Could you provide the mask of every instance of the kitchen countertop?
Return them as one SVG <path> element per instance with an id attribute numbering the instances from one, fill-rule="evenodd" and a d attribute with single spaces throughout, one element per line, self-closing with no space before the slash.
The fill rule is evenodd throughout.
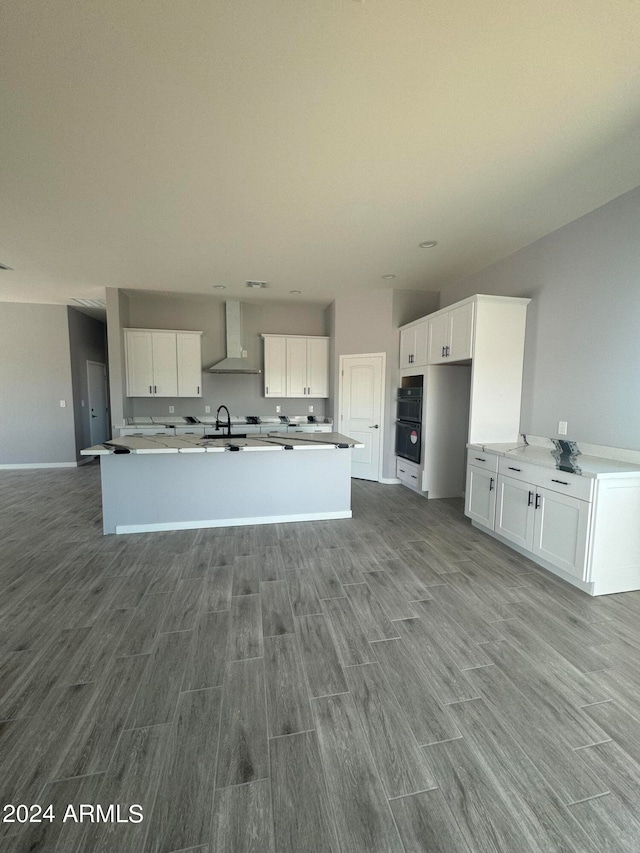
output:
<path id="1" fill-rule="evenodd" d="M 254 451 L 269 452 L 287 450 L 335 449 L 340 446 L 353 447 L 364 447 L 351 438 L 338 433 L 327 433 L 309 434 L 308 438 L 294 437 L 285 433 L 274 432 L 263 438 L 224 438 L 206 439 L 196 436 L 123 436 L 100 445 L 96 445 L 82 450 L 81 456 L 98 456 L 121 452 L 137 454 L 158 454 L 232 452 L 231 447 L 243 452 Z"/>
<path id="2" fill-rule="evenodd" d="M 519 443 L 499 443 L 497 444 L 469 444 L 468 449 L 481 452 L 492 453 L 497 455 L 516 459 L 552 469 L 568 470 L 560 467 L 556 459 L 549 448 Z M 640 465 L 629 462 L 609 458 L 580 454 L 572 457 L 576 467 L 572 472 L 577 475 L 594 479 L 625 476 L 634 477 L 640 476 Z"/>

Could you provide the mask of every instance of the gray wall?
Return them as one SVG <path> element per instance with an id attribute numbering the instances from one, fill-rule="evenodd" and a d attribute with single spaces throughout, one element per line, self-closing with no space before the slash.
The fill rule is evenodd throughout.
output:
<path id="1" fill-rule="evenodd" d="M 580 442 L 640 450 L 640 191 L 639 187 L 495 264 L 442 290 L 441 308 L 475 293 L 533 297 L 528 311 L 521 432 L 556 438 L 558 420 L 568 421 L 568 438 Z"/>
<path id="2" fill-rule="evenodd" d="M 74 418 L 67 309 L 64 305 L 4 303 L 0 304 L 0 464 L 76 464 Z M 66 400 L 66 408 L 60 408 L 60 400 Z"/>
<path id="3" fill-rule="evenodd" d="M 68 311 L 68 324 L 73 396 L 73 404 L 77 461 L 83 461 L 79 451 L 91 445 L 90 424 L 90 411 L 88 399 L 87 360 L 106 364 L 106 328 L 104 323 L 70 307 Z"/>
<path id="4" fill-rule="evenodd" d="M 282 414 L 297 415 L 308 414 L 308 405 L 313 405 L 315 415 L 332 414 L 325 400 L 264 398 L 264 375 L 224 375 L 203 373 L 203 398 L 161 399 L 136 398 L 126 399 L 120 420 L 112 397 L 113 424 L 120 424 L 127 415 L 146 416 L 169 415 L 169 406 L 174 406 L 176 415 L 205 415 L 205 406 L 210 405 L 212 415 L 220 404 L 227 405 L 232 414 L 276 415 L 276 405 L 282 405 Z M 127 295 L 120 293 L 119 309 L 122 327 L 191 330 L 203 331 L 202 346 L 203 367 L 209 367 L 226 356 L 226 344 L 224 298 L 206 296 L 169 294 L 130 290 Z M 242 342 L 248 354 L 247 361 L 263 369 L 263 343 L 259 334 L 327 335 L 328 331 L 326 306 L 322 304 L 291 301 L 262 303 L 241 300 Z M 124 394 L 124 363 L 122 359 L 122 379 L 117 390 L 115 383 L 111 384 L 112 394 Z M 110 352 L 117 345 L 109 336 Z M 115 328 L 115 323 L 108 312 L 109 323 Z"/>
<path id="5" fill-rule="evenodd" d="M 386 375 L 382 477 L 395 479 L 395 435 L 396 393 L 399 382 L 399 341 L 398 326 L 432 312 L 438 308 L 438 294 L 431 292 L 399 291 L 389 290 L 360 296 L 339 298 L 333 303 L 330 321 L 332 339 L 333 367 L 332 397 L 337 409 L 339 358 L 342 355 L 386 352 Z"/>

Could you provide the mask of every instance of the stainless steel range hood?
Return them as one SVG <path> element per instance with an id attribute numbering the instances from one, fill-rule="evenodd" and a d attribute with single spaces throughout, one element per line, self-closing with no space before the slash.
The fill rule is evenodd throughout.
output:
<path id="1" fill-rule="evenodd" d="M 226 344 L 227 358 L 208 368 L 208 372 L 223 374 L 257 374 L 262 373 L 260 369 L 251 365 L 242 354 L 241 331 L 240 302 L 230 300 L 225 303 L 226 319 Z"/>

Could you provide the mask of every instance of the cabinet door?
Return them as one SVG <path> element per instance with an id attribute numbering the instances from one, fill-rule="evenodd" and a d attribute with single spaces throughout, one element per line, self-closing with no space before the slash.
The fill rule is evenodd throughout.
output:
<path id="1" fill-rule="evenodd" d="M 264 381 L 265 397 L 286 397 L 286 338 L 278 336 L 264 338 Z"/>
<path id="2" fill-rule="evenodd" d="M 496 501 L 495 531 L 507 539 L 531 551 L 533 544 L 535 487 L 528 483 L 516 480 L 509 477 L 499 476 Z"/>
<path id="3" fill-rule="evenodd" d="M 286 397 L 300 397 L 307 396 L 307 338 L 286 338 Z"/>
<path id="4" fill-rule="evenodd" d="M 447 311 L 446 313 L 438 315 L 428 321 L 428 364 L 434 364 L 441 363 L 447 360 L 446 356 L 444 355 L 445 349 L 449 342 L 449 331 L 450 315 Z"/>
<path id="5" fill-rule="evenodd" d="M 537 500 L 538 508 L 535 513 L 535 521 L 533 545 L 533 552 L 555 566 L 584 580 L 585 571 L 588 529 L 591 504 L 573 497 L 539 488 L 537 492 Z"/>
<path id="6" fill-rule="evenodd" d="M 153 396 L 153 357 L 151 332 L 134 330 L 133 331 L 125 330 L 126 385 L 127 389 L 126 393 L 128 397 L 148 397 Z"/>
<path id="7" fill-rule="evenodd" d="M 308 396 L 320 398 L 327 398 L 329 394 L 329 341 L 324 338 L 309 338 L 307 341 L 307 380 Z"/>
<path id="8" fill-rule="evenodd" d="M 496 474 L 470 465 L 467 468 L 467 475 L 465 499 L 465 514 L 473 520 L 493 530 L 495 518 L 496 494 Z"/>
<path id="9" fill-rule="evenodd" d="M 415 350 L 415 327 L 409 327 L 411 328 L 400 330 L 400 362 L 399 367 L 401 369 L 412 366 L 412 360 Z"/>
<path id="10" fill-rule="evenodd" d="M 185 334 L 177 333 L 176 338 L 177 363 L 178 397 L 202 397 L 202 391 L 201 335 Z"/>
<path id="11" fill-rule="evenodd" d="M 418 366 L 426 366 L 428 353 L 428 321 L 414 326 L 415 341 L 413 365 Z"/>
<path id="12" fill-rule="evenodd" d="M 473 317 L 474 311 L 474 303 L 468 303 L 449 312 L 449 338 L 447 354 L 447 360 L 464 360 L 472 357 Z"/>
<path id="13" fill-rule="evenodd" d="M 177 357 L 176 350 L 176 332 L 151 331 L 153 358 L 153 394 L 157 397 L 178 397 Z"/>

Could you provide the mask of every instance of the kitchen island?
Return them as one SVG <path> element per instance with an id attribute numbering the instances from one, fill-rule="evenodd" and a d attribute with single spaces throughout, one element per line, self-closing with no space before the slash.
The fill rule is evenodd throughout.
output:
<path id="1" fill-rule="evenodd" d="M 82 455 L 100 457 L 103 517 L 103 532 L 120 534 L 142 532 L 347 518 L 351 518 L 351 448 L 363 446 L 348 437 L 337 433 L 293 437 L 284 432 L 258 438 L 218 438 L 209 440 L 193 436 L 122 437 L 81 451 Z"/>

